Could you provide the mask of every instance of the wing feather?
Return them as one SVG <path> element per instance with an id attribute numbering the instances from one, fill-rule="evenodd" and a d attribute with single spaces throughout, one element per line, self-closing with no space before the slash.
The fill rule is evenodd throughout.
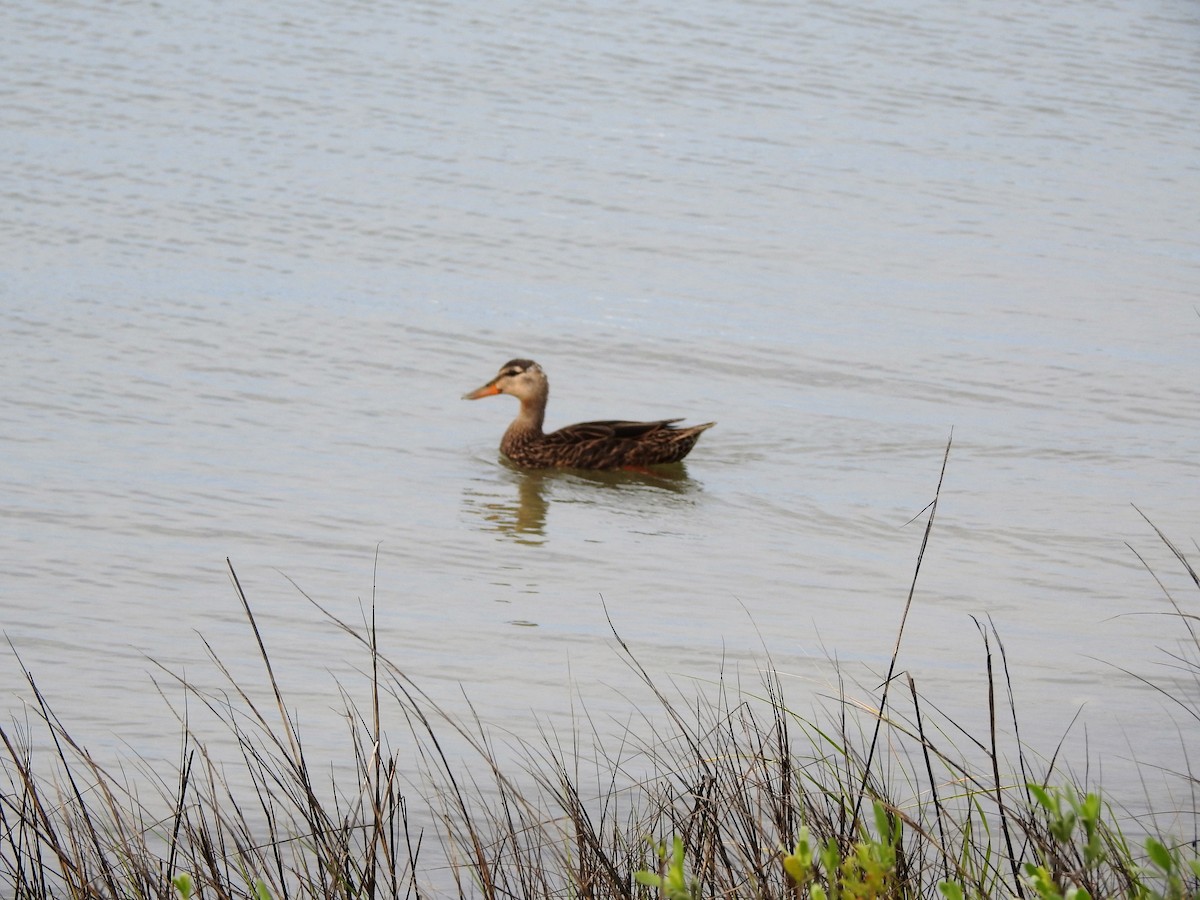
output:
<path id="1" fill-rule="evenodd" d="M 665 429 L 675 430 L 669 427 L 683 419 L 672 419 L 641 422 L 618 420 L 603 420 L 573 424 L 545 435 L 545 442 L 562 445 L 601 440 L 637 439 Z"/>

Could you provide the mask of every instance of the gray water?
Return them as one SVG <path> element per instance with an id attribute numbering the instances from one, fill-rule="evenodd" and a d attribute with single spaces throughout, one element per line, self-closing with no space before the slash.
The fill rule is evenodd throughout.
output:
<path id="1" fill-rule="evenodd" d="M 1027 742 L 1048 756 L 1080 708 L 1067 754 L 1119 797 L 1135 805 L 1143 790 L 1131 759 L 1174 765 L 1196 728 L 1120 669 L 1158 676 L 1183 630 L 1135 550 L 1193 612 L 1197 593 L 1133 505 L 1191 553 L 1200 493 L 1200 278 L 1200 16 L 1192 3 L 912 3 L 328 4 L 294 0 L 286 4 L 8 3 L 0 98 L 3 384 L 0 412 L 3 631 L 70 728 L 98 753 L 172 757 L 179 733 L 151 679 L 180 696 L 152 661 L 203 682 L 213 677 L 201 637 L 243 678 L 260 679 L 253 643 L 224 565 L 232 560 L 317 754 L 344 747 L 341 730 L 321 728 L 363 657 L 300 593 L 354 624 L 375 595 L 382 648 L 437 699 L 531 739 L 542 721 L 569 721 L 581 698 L 601 720 L 639 703 L 606 617 L 652 671 L 686 685 L 735 671 L 750 679 L 770 655 L 799 711 L 830 692 L 834 666 L 873 689 L 892 652 L 926 519 L 953 432 L 941 501 L 898 662 L 946 712 L 972 727 L 984 723 L 983 643 L 975 622 L 993 621 L 1006 646 Z M 495 450 L 515 405 L 505 396 L 469 404 L 458 399 L 515 355 L 539 360 L 553 383 L 548 425 L 611 417 L 716 420 L 676 479 L 515 472 Z M 0 661 L 4 713 L 19 717 L 29 696 L 15 656 Z M 1176 783 L 1153 772 L 1147 791 L 1168 798 Z"/>

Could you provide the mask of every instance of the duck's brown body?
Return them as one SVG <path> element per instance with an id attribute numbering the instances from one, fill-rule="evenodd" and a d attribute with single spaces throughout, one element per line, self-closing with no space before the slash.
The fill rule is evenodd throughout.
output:
<path id="1" fill-rule="evenodd" d="M 679 462 L 690 452 L 702 432 L 716 424 L 709 423 L 688 427 L 675 426 L 679 419 L 638 422 L 608 420 L 575 424 L 547 434 L 542 430 L 549 389 L 545 374 L 535 362 L 517 359 L 506 363 L 494 379 L 464 398 L 473 399 L 503 393 L 514 394 L 521 402 L 520 412 L 503 436 L 499 449 L 515 464 L 529 468 L 565 467 L 587 469 L 637 468 Z"/>

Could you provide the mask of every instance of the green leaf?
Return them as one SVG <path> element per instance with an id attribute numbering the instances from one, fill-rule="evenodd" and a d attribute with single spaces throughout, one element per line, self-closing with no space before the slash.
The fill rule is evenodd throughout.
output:
<path id="1" fill-rule="evenodd" d="M 684 861 L 685 860 L 683 839 L 679 836 L 675 836 L 673 844 L 673 858 L 671 868 L 681 876 L 684 868 Z"/>
<path id="2" fill-rule="evenodd" d="M 892 816 L 889 816 L 886 806 L 876 800 L 875 805 L 875 826 L 882 844 L 894 845 L 899 842 L 900 834 L 900 825 L 898 820 L 893 828 Z"/>
<path id="3" fill-rule="evenodd" d="M 1095 793 L 1089 793 L 1086 797 L 1082 804 L 1078 807 L 1081 815 L 1087 820 L 1094 822 L 1098 822 L 1101 811 L 1101 799 L 1099 795 Z"/>
<path id="4" fill-rule="evenodd" d="M 786 855 L 783 860 L 783 864 L 785 871 L 795 884 L 802 886 L 808 881 L 810 867 L 797 855 Z"/>
<path id="5" fill-rule="evenodd" d="M 1152 863 L 1164 874 L 1170 874 L 1174 867 L 1174 861 L 1169 851 L 1162 843 L 1151 837 L 1147 838 L 1145 846 L 1148 855 Z"/>
<path id="6" fill-rule="evenodd" d="M 1061 900 L 1062 895 L 1049 872 L 1044 866 L 1039 866 L 1032 863 L 1026 863 L 1024 867 L 1028 884 L 1033 888 L 1042 900 Z"/>
<path id="7" fill-rule="evenodd" d="M 807 866 L 812 864 L 813 856 L 813 851 L 809 833 L 807 826 L 801 826 L 800 833 L 795 848 L 792 855 L 798 858 L 803 864 Z"/>
<path id="8" fill-rule="evenodd" d="M 940 893 L 948 900 L 964 900 L 964 893 L 961 885 L 953 882 L 941 882 L 938 886 Z"/>
<path id="9" fill-rule="evenodd" d="M 661 888 L 663 883 L 660 876 L 651 872 L 642 870 L 634 873 L 635 880 L 642 884 L 647 886 Z"/>
<path id="10" fill-rule="evenodd" d="M 1049 812 L 1056 813 L 1059 805 L 1056 797 L 1052 798 L 1050 794 L 1046 789 L 1039 785 L 1034 783 L 1028 783 L 1027 787 L 1041 806 Z"/>
<path id="11" fill-rule="evenodd" d="M 831 885 L 833 884 L 836 874 L 841 866 L 841 854 L 836 839 L 830 837 L 822 849 L 820 855 L 824 870 Z"/>

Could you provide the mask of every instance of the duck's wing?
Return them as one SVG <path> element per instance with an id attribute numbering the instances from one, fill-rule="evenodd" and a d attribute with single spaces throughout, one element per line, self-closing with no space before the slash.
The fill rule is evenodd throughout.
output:
<path id="1" fill-rule="evenodd" d="M 581 423 L 545 435 L 537 444 L 537 464 L 590 469 L 605 469 L 646 466 L 677 462 L 687 455 L 701 433 L 714 423 L 682 428 L 675 426 L 682 419 L 669 419 L 644 422 L 609 420 Z"/>
<path id="2" fill-rule="evenodd" d="M 547 444 L 564 445 L 602 441 L 636 440 L 664 430 L 672 431 L 671 426 L 683 419 L 681 418 L 643 422 L 616 420 L 603 420 L 573 424 L 545 435 L 544 440 Z"/>

